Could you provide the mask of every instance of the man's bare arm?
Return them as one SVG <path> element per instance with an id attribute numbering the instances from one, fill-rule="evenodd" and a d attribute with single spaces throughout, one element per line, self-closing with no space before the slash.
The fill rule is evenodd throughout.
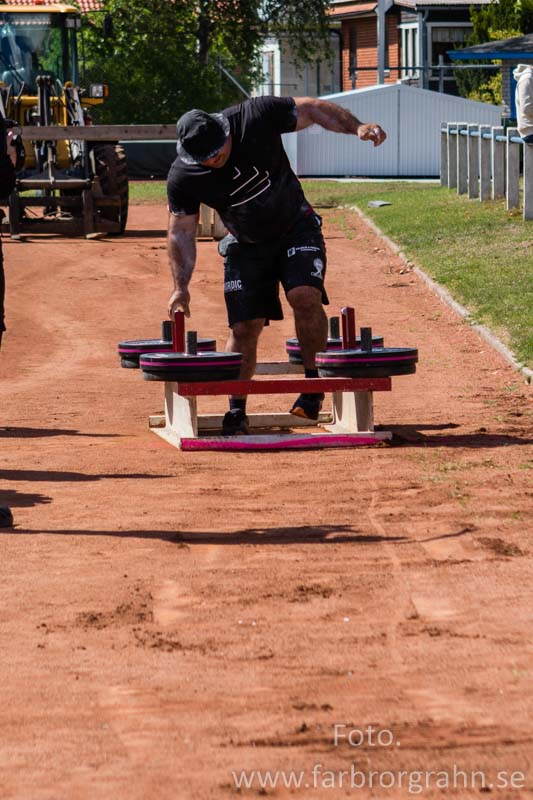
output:
<path id="1" fill-rule="evenodd" d="M 378 123 L 363 123 L 352 114 L 347 109 L 333 103 L 316 98 L 306 97 L 294 98 L 297 112 L 297 120 L 296 131 L 302 130 L 313 124 L 317 124 L 329 131 L 355 135 L 362 140 L 371 140 L 377 146 L 386 140 L 386 134 Z"/>
<path id="2" fill-rule="evenodd" d="M 167 244 L 169 263 L 174 283 L 174 290 L 169 300 L 168 309 L 169 318 L 173 318 L 174 311 L 182 310 L 186 317 L 190 317 L 190 294 L 188 289 L 195 265 L 196 259 L 196 233 L 199 214 L 180 216 L 169 213 Z"/>

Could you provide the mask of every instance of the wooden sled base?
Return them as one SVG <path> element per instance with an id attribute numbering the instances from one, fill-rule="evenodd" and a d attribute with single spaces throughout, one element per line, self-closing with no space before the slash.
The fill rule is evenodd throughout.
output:
<path id="1" fill-rule="evenodd" d="M 388 431 L 374 432 L 373 391 L 391 391 L 391 378 L 354 379 L 336 378 L 329 379 L 263 380 L 180 384 L 170 381 L 165 382 L 165 415 L 151 415 L 149 422 L 151 430 L 167 442 L 184 451 L 231 451 L 294 450 L 368 446 L 382 444 L 393 437 Z M 197 415 L 197 396 L 230 393 L 234 386 L 236 392 L 246 394 L 294 394 L 311 389 L 315 391 L 325 390 L 332 393 L 331 412 L 322 412 L 316 422 L 300 418 L 288 413 L 249 414 L 251 434 L 226 437 L 220 435 L 223 415 L 216 414 Z M 260 364 L 260 375 L 282 373 L 279 364 Z M 303 428 L 301 432 L 294 429 Z"/>

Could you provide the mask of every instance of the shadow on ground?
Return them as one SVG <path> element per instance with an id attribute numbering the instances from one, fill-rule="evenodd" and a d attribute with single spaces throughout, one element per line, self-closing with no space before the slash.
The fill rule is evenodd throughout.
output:
<path id="1" fill-rule="evenodd" d="M 383 542 L 399 543 L 411 541 L 405 536 L 391 537 L 364 534 L 347 525 L 334 526 L 326 525 L 324 526 L 303 526 L 270 528 L 272 529 L 250 528 L 228 532 L 180 532 L 164 530 L 81 530 L 72 529 L 40 530 L 17 528 L 13 531 L 18 534 L 32 534 L 96 536 L 127 538 L 156 539 L 181 545 L 257 545 L 328 544 L 346 544 L 350 543 L 367 544 Z"/>
<path id="2" fill-rule="evenodd" d="M 52 502 L 52 498 L 50 496 L 38 493 L 26 493 L 13 490 L 0 490 L 0 506 L 6 506 L 14 508 L 18 507 L 23 508 L 32 507 L 37 505 L 48 504 Z"/>
<path id="3" fill-rule="evenodd" d="M 501 433 L 490 433 L 484 430 L 477 431 L 470 433 L 447 433 L 425 434 L 420 431 L 441 430 L 460 427 L 454 424 L 438 425 L 411 424 L 413 425 L 390 425 L 376 426 L 376 430 L 387 430 L 393 433 L 392 446 L 402 446 L 435 448 L 439 447 L 458 448 L 487 449 L 510 446 L 525 446 L 533 444 L 533 438 L 523 436 Z"/>
<path id="4" fill-rule="evenodd" d="M 171 474 L 125 473 L 113 473 L 91 474 L 78 472 L 60 471 L 32 470 L 0 470 L 0 479 L 12 481 L 31 481 L 54 482 L 79 482 L 104 480 L 145 479 L 167 478 L 176 477 Z"/>

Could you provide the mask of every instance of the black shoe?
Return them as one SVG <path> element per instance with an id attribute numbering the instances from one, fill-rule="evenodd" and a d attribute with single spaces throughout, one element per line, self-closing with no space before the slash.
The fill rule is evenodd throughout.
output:
<path id="1" fill-rule="evenodd" d="M 316 420 L 318 419 L 324 397 L 324 393 L 304 393 L 299 396 L 291 409 L 290 413 L 296 416 L 312 420 Z"/>
<path id="2" fill-rule="evenodd" d="M 0 506 L 0 527 L 13 527 L 13 518 L 12 513 L 9 507 L 5 506 Z"/>
<path id="3" fill-rule="evenodd" d="M 227 412 L 223 418 L 222 431 L 223 436 L 232 436 L 242 434 L 249 434 L 249 429 L 248 425 L 249 421 L 245 412 L 241 409 L 235 409 Z"/>

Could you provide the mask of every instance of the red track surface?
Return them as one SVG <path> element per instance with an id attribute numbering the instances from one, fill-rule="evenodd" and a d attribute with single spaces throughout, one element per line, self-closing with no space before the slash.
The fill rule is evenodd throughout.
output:
<path id="1" fill-rule="evenodd" d="M 420 358 L 417 375 L 393 379 L 393 391 L 376 393 L 376 421 L 400 434 L 402 446 L 370 449 L 244 454 L 178 452 L 148 431 L 147 416 L 162 411 L 162 387 L 118 366 L 117 341 L 158 336 L 170 289 L 163 235 L 164 209 L 134 207 L 127 236 L 104 241 L 52 240 L 6 244 L 9 329 L 0 358 L 1 503 L 12 505 L 17 528 L 0 532 L 2 581 L 0 706 L 2 710 L 1 797 L 23 800 L 168 800 L 259 796 L 259 785 L 236 794 L 232 769 L 305 770 L 302 789 L 268 788 L 262 794 L 277 798 L 410 797 L 406 787 L 397 789 L 399 770 L 441 770 L 453 782 L 453 769 L 483 771 L 496 786 L 498 772 L 526 771 L 525 789 L 493 791 L 492 798 L 532 797 L 531 597 L 531 405 L 527 388 L 505 363 L 410 274 L 399 274 L 400 264 L 355 217 L 346 235 L 328 224 L 328 289 L 334 313 L 344 304 L 355 305 L 358 322 L 384 334 L 386 346 L 417 346 Z M 213 242 L 203 242 L 192 290 L 192 327 L 222 343 L 225 336 L 221 266 Z M 355 763 L 367 779 L 373 769 L 396 788 L 352 791 L 338 788 L 339 773 Z M 285 339 L 295 334 L 289 318 L 265 331 L 260 357 L 274 361 L 285 358 Z M 292 397 L 258 396 L 250 400 L 251 411 L 287 410 Z M 479 797 L 479 789 L 438 790 L 433 779 L 420 797 Z M 334 724 L 368 732 L 334 743 Z M 225 410 L 223 398 L 200 398 L 201 411 Z M 378 732 L 391 731 L 393 746 L 378 745 Z"/>

